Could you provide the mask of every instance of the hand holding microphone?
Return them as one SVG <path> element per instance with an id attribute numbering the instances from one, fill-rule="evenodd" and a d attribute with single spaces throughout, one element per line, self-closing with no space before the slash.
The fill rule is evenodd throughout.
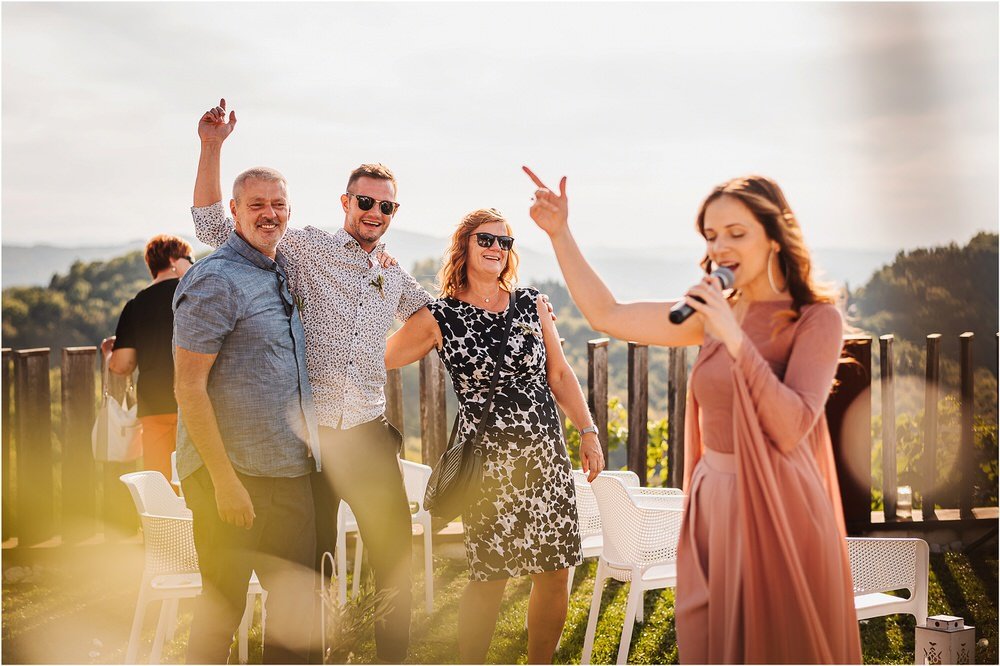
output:
<path id="1" fill-rule="evenodd" d="M 669 314 L 669 320 L 676 325 L 682 323 L 695 313 L 695 309 L 683 300 L 681 300 L 672 307 Z M 720 267 L 711 273 L 710 278 L 718 279 L 722 290 L 730 289 L 733 285 L 735 276 L 731 269 L 724 267 Z M 691 297 L 699 302 L 704 303 L 704 300 L 698 296 Z"/>

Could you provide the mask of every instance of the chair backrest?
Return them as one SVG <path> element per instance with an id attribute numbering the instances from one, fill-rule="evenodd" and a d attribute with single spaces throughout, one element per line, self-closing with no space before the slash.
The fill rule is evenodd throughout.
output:
<path id="1" fill-rule="evenodd" d="M 600 534 L 602 530 L 601 518 L 596 499 L 587 476 L 582 470 L 573 469 L 573 473 L 579 524 L 582 538 Z M 599 473 L 600 477 L 620 479 L 624 485 L 630 488 L 638 488 L 640 484 L 638 476 L 633 471 L 610 471 L 606 470 Z M 678 490 L 678 494 L 683 495 L 682 491 Z"/>
<path id="2" fill-rule="evenodd" d="M 145 555 L 144 576 L 180 573 L 195 573 L 199 572 L 197 555 L 194 544 L 192 521 L 183 500 L 177 496 L 164 476 L 155 470 L 123 474 L 120 479 L 129 490 L 141 520 Z"/>
<path id="3" fill-rule="evenodd" d="M 910 599 L 921 603 L 926 609 L 929 569 L 929 547 L 925 541 L 915 538 L 852 538 L 847 540 L 854 591 L 855 595 L 906 589 L 910 592 Z"/>
<path id="4" fill-rule="evenodd" d="M 190 513 L 185 504 L 184 500 L 178 497 L 165 477 L 159 471 L 143 471 L 121 475 L 120 479 L 128 488 L 138 512 L 161 516 L 174 517 L 189 517 Z"/>
<path id="5" fill-rule="evenodd" d="M 143 530 L 145 561 L 144 575 L 149 576 L 164 574 L 193 573 L 199 572 L 199 564 L 193 536 L 193 522 L 191 518 L 181 517 L 167 517 L 145 513 L 140 513 Z"/>
<path id="6" fill-rule="evenodd" d="M 401 468 L 403 472 L 404 483 L 407 497 L 409 502 L 416 502 L 421 511 L 423 509 L 423 501 L 426 487 L 432 473 L 432 467 L 406 460 L 400 459 Z"/>
<path id="7" fill-rule="evenodd" d="M 591 485 L 599 508 L 602 524 L 604 558 L 610 563 L 617 564 L 669 561 L 675 561 L 683 510 L 679 508 L 651 508 L 638 506 L 629 493 L 624 481 L 619 477 L 599 475 Z"/>

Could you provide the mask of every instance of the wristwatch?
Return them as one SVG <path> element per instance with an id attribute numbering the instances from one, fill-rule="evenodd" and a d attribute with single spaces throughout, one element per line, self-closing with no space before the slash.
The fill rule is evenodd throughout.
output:
<path id="1" fill-rule="evenodd" d="M 598 434 L 598 428 L 594 425 L 590 425 L 580 430 L 581 436 L 590 433 Z"/>

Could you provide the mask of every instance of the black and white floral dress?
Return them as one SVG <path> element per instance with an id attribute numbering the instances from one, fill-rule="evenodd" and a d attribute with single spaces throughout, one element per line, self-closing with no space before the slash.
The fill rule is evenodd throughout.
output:
<path id="1" fill-rule="evenodd" d="M 493 402 L 492 415 L 484 435 L 484 481 L 479 499 L 463 515 L 465 542 L 472 580 L 483 581 L 568 568 L 581 563 L 581 546 L 571 468 L 559 422 L 559 415 L 546 377 L 546 356 L 536 304 L 537 290 L 522 287 L 514 292 L 516 310 Z M 450 374 L 459 400 L 459 442 L 473 437 L 482 414 L 495 366 L 493 357 L 503 334 L 506 312 L 494 313 L 447 296 L 428 305 L 439 324 L 443 339 L 441 357 Z"/>

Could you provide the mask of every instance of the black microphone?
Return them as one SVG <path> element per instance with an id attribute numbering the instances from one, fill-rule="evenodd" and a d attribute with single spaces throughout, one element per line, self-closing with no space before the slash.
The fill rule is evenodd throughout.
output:
<path id="1" fill-rule="evenodd" d="M 683 300 L 681 300 L 671 308 L 669 315 L 670 322 L 674 324 L 681 324 L 696 312 L 696 311 Z M 734 281 L 734 274 L 731 269 L 724 267 L 720 267 L 711 273 L 710 277 L 716 278 L 720 281 L 722 290 L 730 289 Z M 703 299 L 695 296 L 694 299 L 700 302 L 704 303 Z"/>

